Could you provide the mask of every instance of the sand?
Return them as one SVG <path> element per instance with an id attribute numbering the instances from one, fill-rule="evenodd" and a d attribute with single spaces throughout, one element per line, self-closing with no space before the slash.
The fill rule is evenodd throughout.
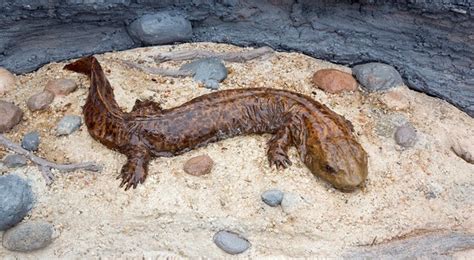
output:
<path id="1" fill-rule="evenodd" d="M 67 62 L 47 64 L 36 72 L 20 76 L 17 90 L 7 94 L 3 99 L 15 102 L 25 111 L 24 121 L 6 136 L 18 142 L 25 132 L 39 130 L 41 138 L 39 156 L 62 163 L 95 160 L 105 166 L 101 173 L 82 172 L 62 173 L 55 172 L 56 181 L 47 187 L 35 165 L 8 171 L 29 179 L 37 196 L 37 204 L 26 219 L 42 219 L 54 224 L 55 241 L 45 249 L 26 254 L 14 253 L 0 247 L 0 258 L 44 259 L 65 258 L 148 258 L 172 256 L 221 258 L 229 256 L 212 242 L 213 234 L 224 229 L 239 233 L 251 242 L 251 248 L 239 256 L 246 257 L 337 257 L 360 246 L 381 243 L 407 235 L 426 231 L 457 230 L 474 233 L 474 167 L 457 156 L 450 149 L 452 137 L 471 147 L 474 142 L 474 120 L 448 103 L 401 86 L 388 93 L 365 93 L 360 90 L 337 95 L 327 94 L 311 86 L 311 76 L 316 70 L 333 67 L 350 73 L 350 68 L 333 64 L 296 53 L 275 53 L 244 63 L 225 63 L 230 72 L 220 89 L 255 87 L 281 88 L 303 93 L 326 105 L 352 122 L 358 139 L 369 155 L 369 176 L 363 188 L 351 193 L 341 193 L 310 173 L 292 148 L 289 155 L 294 165 L 284 171 L 270 168 L 266 158 L 266 145 L 269 135 L 255 135 L 232 138 L 171 158 L 156 158 L 150 165 L 150 174 L 144 185 L 126 192 L 118 188 L 119 181 L 115 179 L 126 157 L 107 149 L 89 136 L 85 127 L 67 137 L 55 137 L 54 126 L 65 115 L 80 115 L 87 93 L 89 82 L 85 76 L 61 70 Z M 201 43 L 144 48 L 96 55 L 106 70 L 119 104 L 125 110 L 130 110 L 136 99 L 152 98 L 166 108 L 178 105 L 194 97 L 211 92 L 189 78 L 172 78 L 146 74 L 123 66 L 117 59 L 142 60 L 150 66 L 154 66 L 150 57 L 153 53 L 174 50 L 197 49 L 220 51 L 237 51 L 243 48 L 222 44 Z M 43 89 L 49 79 L 62 77 L 71 78 L 79 84 L 78 90 L 68 96 L 56 99 L 47 111 L 31 113 L 26 107 L 27 97 Z M 299 203 L 285 209 L 265 205 L 260 198 L 262 192 L 274 188 L 302 197 Z M 185 174 L 182 166 L 190 157 L 207 154 L 216 162 L 210 174 L 198 177 Z M 395 144 L 393 133 L 396 126 L 408 121 L 416 128 L 419 139 L 413 148 L 403 149 Z M 177 68 L 184 62 L 167 62 L 162 67 Z"/>

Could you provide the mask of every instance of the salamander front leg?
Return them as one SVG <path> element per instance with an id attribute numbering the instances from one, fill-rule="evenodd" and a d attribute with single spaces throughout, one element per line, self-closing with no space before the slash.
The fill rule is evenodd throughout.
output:
<path id="1" fill-rule="evenodd" d="M 122 178 L 122 183 L 121 181 L 120 187 L 125 187 L 125 190 L 127 190 L 131 187 L 136 188 L 139 183 L 143 183 L 147 177 L 148 169 L 148 165 L 151 158 L 150 157 L 149 152 L 144 149 L 142 150 L 135 150 L 131 151 L 127 157 L 127 162 L 123 166 L 120 174 L 116 179 Z"/>
<path id="2" fill-rule="evenodd" d="M 285 127 L 279 130 L 278 130 L 276 134 L 272 137 L 268 143 L 268 149 L 267 154 L 270 166 L 274 165 L 278 168 L 286 168 L 293 164 L 290 161 L 287 153 L 290 145 L 291 136 L 288 127 Z"/>

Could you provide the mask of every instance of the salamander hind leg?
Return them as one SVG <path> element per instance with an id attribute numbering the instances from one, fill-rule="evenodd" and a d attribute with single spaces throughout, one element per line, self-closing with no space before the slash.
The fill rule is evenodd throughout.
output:
<path id="1" fill-rule="evenodd" d="M 122 179 L 120 187 L 125 187 L 125 191 L 132 187 L 136 188 L 139 183 L 143 183 L 147 177 L 148 171 L 148 165 L 151 158 L 150 157 L 149 153 L 146 149 L 142 148 L 131 149 L 128 153 L 127 157 L 127 161 L 122 167 L 121 172 L 117 178 L 117 179 L 121 178 Z"/>
<path id="2" fill-rule="evenodd" d="M 288 127 L 283 127 L 282 129 L 278 130 L 276 134 L 269 140 L 268 145 L 268 149 L 267 154 L 270 166 L 274 165 L 278 168 L 286 168 L 293 164 L 290 160 L 287 153 L 290 146 L 291 140 L 290 132 Z"/>

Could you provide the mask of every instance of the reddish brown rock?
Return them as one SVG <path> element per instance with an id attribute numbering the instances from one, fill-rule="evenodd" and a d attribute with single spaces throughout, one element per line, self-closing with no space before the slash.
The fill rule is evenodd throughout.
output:
<path id="1" fill-rule="evenodd" d="M 71 93 L 77 89 L 77 85 L 73 80 L 69 79 L 57 79 L 53 80 L 50 80 L 46 85 L 45 90 L 50 92 L 54 94 L 56 96 L 63 96 L 67 95 Z"/>
<path id="2" fill-rule="evenodd" d="M 207 155 L 199 155 L 201 156 L 197 156 L 190 159 L 185 163 L 183 168 L 185 172 L 191 175 L 198 176 L 204 175 L 210 173 L 211 170 L 213 166 L 213 160 Z"/>
<path id="3" fill-rule="evenodd" d="M 15 105 L 12 103 L 4 101 L 0 101 L 0 132 L 2 133 L 10 130 L 11 129 L 21 121 L 23 114 L 23 113 L 20 108 Z"/>
<path id="4" fill-rule="evenodd" d="M 32 111 L 42 110 L 46 108 L 52 103 L 54 99 L 54 95 L 52 92 L 48 91 L 43 91 L 32 96 L 28 99 L 27 104 L 28 108 Z"/>
<path id="5" fill-rule="evenodd" d="M 11 90 L 14 86 L 16 82 L 16 79 L 14 75 L 7 70 L 1 67 L 0 68 L 0 95 L 2 95 Z"/>
<path id="6" fill-rule="evenodd" d="M 347 91 L 353 91 L 357 89 L 357 82 L 351 74 L 347 73 L 334 69 L 322 69 L 314 73 L 312 80 L 313 84 L 317 87 L 329 93 L 339 93 Z"/>

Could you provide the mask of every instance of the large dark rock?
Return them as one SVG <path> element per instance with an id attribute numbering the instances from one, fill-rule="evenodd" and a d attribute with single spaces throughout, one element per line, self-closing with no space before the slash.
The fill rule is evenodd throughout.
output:
<path id="1" fill-rule="evenodd" d="M 210 1 L 206 0 L 188 1 L 169 0 L 163 1 L 141 0 L 81 0 L 53 1 L 5 0 L 0 3 L 0 65 L 16 73 L 29 72 L 48 62 L 72 58 L 94 53 L 138 47 L 128 34 L 126 28 L 130 23 L 146 14 L 164 11 L 182 13 L 193 25 L 193 41 L 209 41 L 230 43 L 240 45 L 265 45 L 284 50 L 296 50 L 315 57 L 350 66 L 370 62 L 381 62 L 394 66 L 400 73 L 409 87 L 447 100 L 474 117 L 474 39 L 471 32 L 474 27 L 474 2 L 463 0 L 426 1 L 350 0 L 336 1 L 314 0 L 279 0 L 257 1 L 226 0 Z"/>

